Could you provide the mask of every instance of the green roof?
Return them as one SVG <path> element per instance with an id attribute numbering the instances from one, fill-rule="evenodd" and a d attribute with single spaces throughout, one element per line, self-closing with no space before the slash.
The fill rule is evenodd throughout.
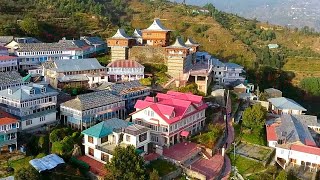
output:
<path id="1" fill-rule="evenodd" d="M 21 79 L 23 80 L 21 81 L 25 82 L 29 82 L 31 77 L 31 74 L 29 74 Z"/>
<path id="2" fill-rule="evenodd" d="M 128 122 L 117 118 L 113 118 L 99 123 L 83 131 L 82 130 L 82 134 L 98 138 L 101 138 L 106 136 L 110 134 L 112 134 L 113 131 L 117 129 L 125 128 L 132 124 L 132 122 Z"/>

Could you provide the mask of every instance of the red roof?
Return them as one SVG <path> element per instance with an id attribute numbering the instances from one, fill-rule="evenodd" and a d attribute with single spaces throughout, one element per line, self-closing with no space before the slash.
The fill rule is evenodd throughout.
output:
<path id="1" fill-rule="evenodd" d="M 0 56 L 0 60 L 8 60 L 17 59 L 17 57 L 13 56 Z"/>
<path id="2" fill-rule="evenodd" d="M 107 67 L 113 67 L 128 68 L 141 68 L 145 67 L 143 66 L 139 63 L 133 60 L 116 60 L 114 61 L 110 63 L 109 63 Z"/>
<path id="3" fill-rule="evenodd" d="M 189 115 L 191 114 L 187 111 L 190 106 L 192 106 L 196 109 L 196 113 L 202 110 L 207 108 L 206 104 L 202 102 L 202 97 L 186 93 L 176 93 L 172 91 L 168 93 L 172 94 L 171 95 L 160 93 L 157 94 L 157 101 L 154 101 L 154 99 L 150 97 L 147 97 L 144 101 L 140 100 L 139 99 L 135 105 L 135 107 L 138 111 L 149 107 L 150 108 L 169 124 L 171 124 L 180 120 Z M 171 119 L 165 116 L 172 116 L 174 111 L 174 115 Z"/>
<path id="4" fill-rule="evenodd" d="M 19 121 L 17 119 L 8 113 L 3 111 L 0 111 L 0 125 L 6 125 L 16 123 Z"/>
<path id="5" fill-rule="evenodd" d="M 200 149 L 196 143 L 190 142 L 183 142 L 174 145 L 168 148 L 164 148 L 163 151 L 163 155 L 166 157 L 173 159 L 177 161 L 182 161 L 189 158 L 191 156 L 195 153 L 199 151 Z"/>
<path id="6" fill-rule="evenodd" d="M 275 125 L 274 124 L 266 127 L 267 135 L 267 141 L 277 141 L 277 136 L 275 128 Z"/>
<path id="7" fill-rule="evenodd" d="M 291 150 L 297 151 L 300 152 L 309 153 L 307 154 L 312 154 L 320 156 L 320 148 L 316 147 L 301 145 L 297 145 L 293 144 L 295 145 L 291 145 Z"/>
<path id="8" fill-rule="evenodd" d="M 81 156 L 76 159 L 78 159 L 85 162 L 90 166 L 90 170 L 91 172 L 100 176 L 105 176 L 107 173 L 107 171 L 104 164 L 96 160 L 91 158 L 92 157 L 85 156 Z"/>

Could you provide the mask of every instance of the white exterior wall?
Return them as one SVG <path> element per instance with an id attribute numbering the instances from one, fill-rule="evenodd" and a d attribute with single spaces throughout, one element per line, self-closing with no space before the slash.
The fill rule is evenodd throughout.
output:
<path id="1" fill-rule="evenodd" d="M 1 70 L 2 68 L 11 67 L 16 70 L 17 70 L 17 65 L 18 67 L 17 60 L 18 59 L 14 59 L 10 60 L 6 60 L 0 61 L 0 71 L 4 71 L 3 72 L 6 70 Z"/>
<path id="2" fill-rule="evenodd" d="M 268 141 L 268 146 L 270 147 L 274 147 L 274 149 L 277 144 L 277 141 Z"/>
<path id="3" fill-rule="evenodd" d="M 26 120 L 21 121 L 21 130 L 26 130 L 38 127 L 40 127 L 45 124 L 49 124 L 58 122 L 57 121 L 56 114 L 56 112 L 51 112 L 53 113 L 49 113 L 43 116 L 41 116 L 34 118 Z M 28 125 L 26 125 L 28 120 L 32 120 L 32 124 Z M 45 119 L 44 121 L 40 121 L 40 117 L 41 118 L 44 117 Z"/>
<path id="4" fill-rule="evenodd" d="M 296 161 L 296 163 L 294 164 L 301 165 L 305 165 L 300 163 L 303 162 L 301 161 L 312 163 L 319 164 L 320 166 L 320 156 L 312 154 L 290 150 L 277 147 L 276 150 L 276 158 L 278 158 L 278 157 L 286 160 L 287 164 L 289 161 L 289 159 L 295 159 Z"/>

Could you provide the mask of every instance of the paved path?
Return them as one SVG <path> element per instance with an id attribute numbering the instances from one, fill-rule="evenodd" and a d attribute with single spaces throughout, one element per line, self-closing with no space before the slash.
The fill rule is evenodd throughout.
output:
<path id="1" fill-rule="evenodd" d="M 230 148 L 231 147 L 233 142 L 234 142 L 234 129 L 232 123 L 232 118 L 231 116 L 227 116 L 228 127 L 228 136 L 226 142 L 227 145 L 226 150 Z M 225 157 L 225 167 L 223 175 L 224 175 L 223 179 L 229 179 L 229 177 L 231 173 L 231 163 L 230 159 L 226 154 Z M 227 111 L 231 112 L 231 103 L 228 103 L 227 106 Z"/>

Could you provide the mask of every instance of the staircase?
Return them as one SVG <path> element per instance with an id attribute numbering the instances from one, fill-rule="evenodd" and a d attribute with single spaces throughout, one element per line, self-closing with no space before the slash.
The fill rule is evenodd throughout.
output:
<path id="1" fill-rule="evenodd" d="M 165 89 L 171 84 L 175 81 L 175 78 L 171 78 L 169 82 L 165 84 L 163 88 Z"/>

